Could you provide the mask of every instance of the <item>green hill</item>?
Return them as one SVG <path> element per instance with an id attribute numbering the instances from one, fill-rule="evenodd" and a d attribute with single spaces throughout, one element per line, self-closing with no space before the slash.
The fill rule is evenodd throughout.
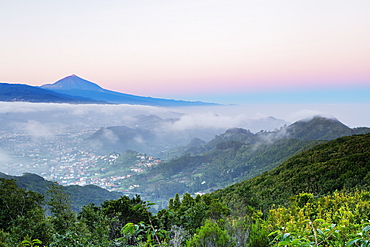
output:
<path id="1" fill-rule="evenodd" d="M 82 206 L 92 203 L 99 205 L 106 200 L 116 199 L 123 195 L 117 192 L 111 192 L 98 186 L 92 185 L 80 186 L 74 185 L 72 186 L 67 186 L 63 187 L 65 192 L 70 195 L 71 203 L 71 208 L 76 212 L 81 210 Z M 48 190 L 48 186 L 52 184 L 53 182 L 46 180 L 38 175 L 29 173 L 25 173 L 21 176 L 10 176 L 0 172 L 0 178 L 9 179 L 14 179 L 19 187 L 23 189 L 33 191 L 42 194 L 46 196 Z"/>
<path id="2" fill-rule="evenodd" d="M 242 143 L 234 141 L 222 142 L 217 144 L 215 149 L 196 156 L 186 155 L 161 164 L 148 170 L 146 173 L 139 174 L 126 181 L 140 185 L 136 192 L 151 194 L 150 200 L 159 197 L 168 199 L 176 193 L 183 193 L 187 192 L 191 193 L 212 191 L 253 177 L 272 169 L 293 155 L 303 151 L 322 142 L 316 141 L 302 141 L 291 139 L 285 139 L 270 143 L 266 143 L 258 145 L 245 145 Z"/>
<path id="3" fill-rule="evenodd" d="M 316 116 L 309 120 L 301 120 L 294 123 L 286 128 L 287 135 L 291 138 L 302 140 L 333 140 L 340 137 L 344 136 L 348 136 L 358 134 L 364 134 L 370 132 L 370 128 L 354 128 L 352 129 L 342 123 L 336 119 L 332 119 Z"/>
<path id="4" fill-rule="evenodd" d="M 354 188 L 367 189 L 370 184 L 370 134 L 364 134 L 340 138 L 317 146 L 311 149 L 294 156 L 276 168 L 263 174 L 253 178 L 212 193 L 212 196 L 230 205 L 238 203 L 247 204 L 264 209 L 268 208 L 273 204 L 284 204 L 288 198 L 301 192 L 308 192 L 317 195 L 324 195 L 337 190 L 353 190 Z"/>

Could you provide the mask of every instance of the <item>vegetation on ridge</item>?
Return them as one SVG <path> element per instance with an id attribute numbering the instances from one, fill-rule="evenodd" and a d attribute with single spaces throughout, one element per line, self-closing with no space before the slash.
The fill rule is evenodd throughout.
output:
<path id="1" fill-rule="evenodd" d="M 317 146 L 293 157 L 274 169 L 254 178 L 242 182 L 212 193 L 212 196 L 219 199 L 223 202 L 232 204 L 236 201 L 240 202 L 241 197 L 243 203 L 266 209 L 273 204 L 281 204 L 287 201 L 288 198 L 302 192 L 308 192 L 317 195 L 324 195 L 333 191 L 346 189 L 351 191 L 353 188 L 368 189 L 370 184 L 370 134 L 366 134 L 340 138 Z"/>

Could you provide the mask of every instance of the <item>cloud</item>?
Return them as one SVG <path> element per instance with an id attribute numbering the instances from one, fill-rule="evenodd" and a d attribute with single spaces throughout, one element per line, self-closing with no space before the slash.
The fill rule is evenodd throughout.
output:
<path id="1" fill-rule="evenodd" d="M 142 136 L 138 135 L 134 137 L 134 141 L 138 143 L 144 143 L 144 140 Z"/>
<path id="2" fill-rule="evenodd" d="M 7 113 L 20 113 L 33 112 L 38 111 L 32 107 L 31 107 L 30 103 L 20 102 L 0 102 L 1 107 L 0 108 L 0 114 Z"/>
<path id="3" fill-rule="evenodd" d="M 253 132 L 257 132 L 263 130 L 273 130 L 282 126 L 289 123 L 283 120 L 270 117 L 263 117 L 255 119 L 250 118 L 247 114 L 228 114 L 228 112 L 215 113 L 213 112 L 209 112 L 204 114 L 200 113 L 190 114 L 185 115 L 179 118 L 179 120 L 172 123 L 168 128 L 175 131 L 183 131 L 195 129 L 212 130 L 216 130 L 223 131 L 230 128 L 235 128 L 235 127 L 247 129 Z"/>
<path id="4" fill-rule="evenodd" d="M 3 150 L 0 149 L 0 164 L 4 164 L 13 162 L 13 158 Z"/>
<path id="5" fill-rule="evenodd" d="M 231 117 L 233 116 L 220 115 L 212 113 L 207 113 L 205 114 L 198 114 L 186 115 L 182 116 L 179 120 L 173 123 L 171 127 L 174 130 L 201 129 L 225 129 L 240 126 L 246 120 L 245 116 L 241 116 Z"/>
<path id="6" fill-rule="evenodd" d="M 46 125 L 34 120 L 30 120 L 25 123 L 20 125 L 21 128 L 29 135 L 33 138 L 36 139 L 44 138 L 46 139 L 50 139 L 54 137 L 54 135 L 51 129 L 51 128 Z"/>
<path id="7" fill-rule="evenodd" d="M 264 135 L 259 135 L 259 141 L 255 146 L 257 147 L 262 144 L 271 144 L 275 143 L 275 142 L 285 138 L 288 138 L 290 134 L 288 133 L 287 128 L 286 126 L 282 127 L 280 129 L 273 132 L 267 133 L 262 134 Z"/>
<path id="8" fill-rule="evenodd" d="M 169 108 L 148 106 L 132 105 L 84 105 L 37 103 L 17 102 L 0 102 L 0 113 L 6 121 L 15 121 L 22 122 L 30 120 L 36 121 L 42 124 L 51 123 L 67 126 L 79 124 L 83 124 L 95 128 L 114 126 L 123 126 L 134 127 L 137 122 L 135 116 L 142 115 L 155 115 L 164 119 L 169 118 L 180 119 L 172 124 L 163 127 L 173 131 L 188 130 L 196 128 L 201 129 L 205 129 L 210 128 L 214 130 L 238 127 L 249 129 L 253 132 L 263 130 L 272 130 L 281 126 L 279 122 L 268 121 L 272 124 L 262 124 L 261 118 L 267 118 L 271 116 L 288 121 L 290 123 L 303 119 L 317 115 L 333 118 L 334 116 L 347 125 L 351 127 L 368 126 L 370 121 L 370 114 L 367 114 L 370 104 L 319 104 L 313 105 L 285 104 L 277 104 L 255 105 L 200 107 Z M 16 115 L 16 118 L 7 118 L 7 113 L 12 113 L 10 116 Z M 47 135 L 46 132 L 40 135 Z"/>
<path id="9" fill-rule="evenodd" d="M 300 120 L 301 121 L 309 121 L 318 116 L 330 119 L 336 119 L 333 115 L 323 112 L 315 110 L 304 109 L 297 112 L 295 112 L 292 114 L 291 114 L 290 118 L 295 120 L 296 121 Z"/>
<path id="10" fill-rule="evenodd" d="M 115 143 L 119 141 L 119 139 L 114 133 L 112 130 L 104 128 L 103 130 L 102 128 L 102 135 L 103 139 L 111 143 Z"/>
<path id="11" fill-rule="evenodd" d="M 37 103 L 19 102 L 0 102 L 0 114 L 11 114 L 12 118 L 2 115 L 8 118 L 8 122 L 14 119 L 14 121 L 23 122 L 29 120 L 34 120 L 43 123 L 49 122 L 52 123 L 57 123 L 61 125 L 65 125 L 82 124 L 97 127 L 105 127 L 117 125 L 124 125 L 131 126 L 135 121 L 135 116 L 140 115 L 156 115 L 163 118 L 172 117 L 177 117 L 182 114 L 170 108 L 166 108 L 150 106 L 132 105 L 105 105 L 83 104 L 76 105 L 72 104 Z"/>

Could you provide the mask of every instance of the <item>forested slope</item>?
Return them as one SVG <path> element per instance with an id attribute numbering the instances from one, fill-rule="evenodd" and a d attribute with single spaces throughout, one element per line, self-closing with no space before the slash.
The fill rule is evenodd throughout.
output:
<path id="1" fill-rule="evenodd" d="M 340 138 L 317 146 L 300 154 L 294 156 L 276 168 L 261 175 L 212 193 L 211 195 L 230 205 L 237 203 L 249 204 L 253 206 L 266 209 L 273 204 L 284 204 L 288 198 L 301 192 L 308 192 L 317 195 L 324 195 L 332 192 L 336 190 L 353 190 L 354 188 L 367 189 L 370 184 L 370 134 L 364 134 Z"/>
<path id="2" fill-rule="evenodd" d="M 262 131 L 254 134 L 247 130 L 239 128 L 233 128 L 220 135 L 216 135 L 212 140 L 206 143 L 195 140 L 191 145 L 175 150 L 185 152 L 186 154 L 167 162 L 163 162 L 156 166 L 125 181 L 127 183 L 140 185 L 134 191 L 157 203 L 166 201 L 176 193 L 208 193 L 257 176 L 278 166 L 291 157 L 317 145 L 341 137 L 370 132 L 370 128 L 350 128 L 337 120 L 318 116 L 311 119 L 298 121 L 292 124 L 270 132 Z"/>

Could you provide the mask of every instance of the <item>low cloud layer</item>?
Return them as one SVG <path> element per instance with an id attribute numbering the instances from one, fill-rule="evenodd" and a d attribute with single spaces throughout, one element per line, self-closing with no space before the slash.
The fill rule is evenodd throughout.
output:
<path id="1" fill-rule="evenodd" d="M 0 121 L 5 125 L 11 126 L 14 123 L 22 123 L 24 128 L 31 135 L 38 138 L 43 137 L 47 138 L 53 135 L 52 129 L 56 125 L 74 125 L 81 124 L 91 126 L 96 128 L 112 126 L 122 126 L 135 127 L 137 115 L 155 115 L 164 119 L 170 118 L 178 121 L 173 121 L 172 125 L 166 127 L 178 131 L 192 129 L 205 129 L 209 128 L 216 129 L 224 129 L 238 127 L 249 129 L 253 132 L 261 130 L 272 130 L 280 126 L 283 123 L 277 121 L 273 123 L 272 119 L 267 119 L 271 116 L 277 119 L 282 119 L 289 123 L 318 115 L 337 119 L 350 127 L 370 126 L 370 104 L 334 105 L 258 105 L 236 106 L 199 107 L 177 108 L 165 108 L 148 106 L 128 105 L 84 105 L 33 103 L 18 102 L 14 103 L 8 102 L 0 102 Z M 261 119 L 265 119 L 265 125 Z"/>
<path id="2" fill-rule="evenodd" d="M 309 110 L 302 110 L 297 112 L 296 112 L 291 115 L 291 119 L 292 118 L 303 121 L 309 121 L 313 119 L 314 117 L 318 116 L 330 119 L 336 119 L 334 120 L 338 119 L 333 116 L 333 115 L 325 113 L 319 111 Z"/>
<path id="3" fill-rule="evenodd" d="M 33 120 L 30 120 L 25 123 L 20 125 L 21 128 L 29 135 L 33 138 L 35 139 L 44 138 L 49 139 L 54 137 L 54 135 L 52 129 L 48 126 L 37 121 Z"/>
<path id="4" fill-rule="evenodd" d="M 170 126 L 172 130 L 176 130 L 180 131 L 192 129 L 217 129 L 224 130 L 237 127 L 247 129 L 253 132 L 257 132 L 261 130 L 273 130 L 282 126 L 287 123 L 283 120 L 276 119 L 272 117 L 264 117 L 257 119 L 252 119 L 245 115 L 241 114 L 233 116 L 229 115 L 223 115 L 209 112 L 202 114 L 200 113 L 185 115 L 179 118 L 179 120 L 175 122 Z"/>
<path id="5" fill-rule="evenodd" d="M 13 160 L 13 158 L 5 151 L 0 149 L 0 164 L 2 164 L 11 163 Z"/>
<path id="6" fill-rule="evenodd" d="M 241 125 L 245 120 L 245 116 L 240 116 L 234 117 L 209 113 L 199 114 L 185 115 L 179 118 L 180 119 L 172 124 L 172 128 L 175 130 L 184 130 L 197 128 L 204 129 L 210 128 L 213 129 L 220 129 L 236 127 Z"/>

